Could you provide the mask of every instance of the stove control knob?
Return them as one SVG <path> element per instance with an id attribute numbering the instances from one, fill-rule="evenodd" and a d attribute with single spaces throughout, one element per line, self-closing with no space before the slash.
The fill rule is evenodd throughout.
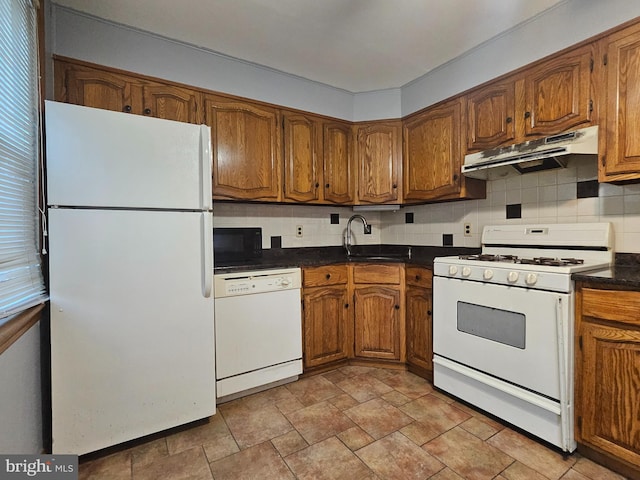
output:
<path id="1" fill-rule="evenodd" d="M 528 273 L 525 278 L 525 282 L 526 284 L 531 286 L 535 284 L 536 283 L 538 278 L 536 273 Z"/>
<path id="2" fill-rule="evenodd" d="M 471 268 L 467 266 L 463 267 L 463 268 L 461 273 L 463 277 L 469 277 L 471 273 Z"/>
<path id="3" fill-rule="evenodd" d="M 486 280 L 491 280 L 493 277 L 494 273 L 492 270 L 488 269 L 486 270 L 485 270 L 483 274 L 483 278 Z"/>
<path id="4" fill-rule="evenodd" d="M 450 265 L 448 271 L 450 276 L 456 275 L 458 271 L 458 267 L 455 265 Z"/>
<path id="5" fill-rule="evenodd" d="M 519 276 L 519 273 L 515 271 L 510 271 L 507 276 L 508 282 L 513 283 L 514 283 L 518 280 Z"/>

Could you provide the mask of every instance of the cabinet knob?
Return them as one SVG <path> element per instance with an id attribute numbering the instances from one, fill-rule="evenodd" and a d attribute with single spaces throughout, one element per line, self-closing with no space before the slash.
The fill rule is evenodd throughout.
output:
<path id="1" fill-rule="evenodd" d="M 430 310 L 428 310 L 427 313 L 428 316 L 431 316 L 432 315 L 432 311 Z"/>
<path id="2" fill-rule="evenodd" d="M 129 113 L 131 112 L 132 108 L 130 105 L 125 105 L 123 109 L 124 112 Z"/>
<path id="3" fill-rule="evenodd" d="M 347 308 L 349 308 L 349 304 L 347 303 L 345 303 L 344 307 Z"/>
<path id="4" fill-rule="evenodd" d="M 530 118 L 531 114 L 528 110 L 527 112 L 524 113 L 524 118 L 526 119 Z"/>
<path id="5" fill-rule="evenodd" d="M 392 188 L 396 189 L 397 188 L 397 184 L 393 184 L 392 187 Z"/>
<path id="6" fill-rule="evenodd" d="M 399 311 L 400 307 L 399 305 L 395 305 L 394 307 L 397 311 L 398 309 Z"/>
<path id="7" fill-rule="evenodd" d="M 327 273 L 326 276 L 326 278 L 327 280 L 331 278 L 331 274 Z"/>
<path id="8" fill-rule="evenodd" d="M 419 276 L 421 275 L 417 274 L 415 276 L 415 280 L 419 281 L 421 277 Z"/>
<path id="9" fill-rule="evenodd" d="M 315 188 L 318 188 L 319 187 L 319 183 L 317 181 L 315 184 Z"/>
<path id="10" fill-rule="evenodd" d="M 144 114 L 147 115 L 151 114 L 151 109 L 149 108 L 145 108 L 144 110 Z"/>
<path id="11" fill-rule="evenodd" d="M 453 180 L 456 181 L 457 181 L 459 177 L 458 174 L 454 174 L 453 176 Z"/>
<path id="12" fill-rule="evenodd" d="M 507 117 L 506 119 L 506 123 L 511 123 L 513 121 L 512 117 Z"/>
<path id="13" fill-rule="evenodd" d="M 329 188 L 330 186 L 329 182 L 328 184 L 327 182 L 325 185 L 325 188 Z"/>

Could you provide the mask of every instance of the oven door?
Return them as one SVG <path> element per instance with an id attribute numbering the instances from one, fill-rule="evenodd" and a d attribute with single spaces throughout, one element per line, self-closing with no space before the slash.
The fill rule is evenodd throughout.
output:
<path id="1" fill-rule="evenodd" d="M 434 299 L 433 334 L 434 354 L 559 401 L 561 397 L 561 385 L 565 382 L 568 369 L 569 348 L 572 343 L 571 306 L 571 295 L 559 293 L 442 277 L 435 277 L 433 283 Z"/>

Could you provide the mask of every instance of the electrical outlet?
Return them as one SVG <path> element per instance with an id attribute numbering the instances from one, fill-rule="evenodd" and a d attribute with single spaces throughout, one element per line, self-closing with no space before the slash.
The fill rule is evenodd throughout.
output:
<path id="1" fill-rule="evenodd" d="M 303 227 L 302 225 L 298 225 L 297 227 L 296 225 L 296 237 L 303 237 Z"/>
<path id="2" fill-rule="evenodd" d="M 465 223 L 464 226 L 464 235 L 465 237 L 469 237 L 473 234 L 472 233 L 471 223 Z"/>

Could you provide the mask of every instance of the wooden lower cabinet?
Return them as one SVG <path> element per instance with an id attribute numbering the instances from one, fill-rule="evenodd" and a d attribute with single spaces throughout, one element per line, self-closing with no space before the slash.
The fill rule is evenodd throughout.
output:
<path id="1" fill-rule="evenodd" d="M 348 272 L 347 265 L 328 265 L 330 266 L 312 267 L 303 269 L 303 359 L 305 369 L 317 367 L 334 362 L 347 359 L 349 355 L 350 345 L 349 340 L 350 336 L 351 308 L 349 304 L 348 285 Z"/>
<path id="2" fill-rule="evenodd" d="M 612 290 L 605 285 L 600 287 L 579 283 L 576 296 L 576 387 L 575 391 L 576 415 L 576 440 L 582 453 L 630 478 L 640 479 L 640 291 Z"/>
<path id="3" fill-rule="evenodd" d="M 406 271 L 406 330 L 407 362 L 410 371 L 432 380 L 433 376 L 433 366 L 432 359 L 433 355 L 432 334 L 432 270 L 423 267 L 407 266 Z"/>
<path id="4" fill-rule="evenodd" d="M 319 266 L 303 268 L 303 360 L 305 371 L 313 370 L 349 360 L 363 360 L 380 361 L 384 363 L 400 364 L 406 361 L 404 314 L 404 266 L 400 264 L 363 264 Z"/>
<path id="5" fill-rule="evenodd" d="M 404 269 L 402 265 L 396 264 L 353 264 L 352 269 L 352 282 L 354 305 L 354 357 L 363 358 L 404 362 L 406 358 L 404 319 L 404 299 L 401 293 L 404 289 Z"/>

